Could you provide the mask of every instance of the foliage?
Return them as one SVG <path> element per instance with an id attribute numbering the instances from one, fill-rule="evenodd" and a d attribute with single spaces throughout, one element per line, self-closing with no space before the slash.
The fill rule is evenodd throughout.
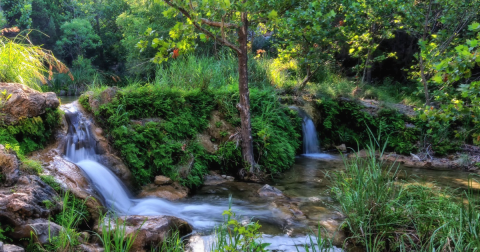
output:
<path id="1" fill-rule="evenodd" d="M 23 84 L 40 91 L 39 83 L 46 84 L 49 79 L 50 81 L 53 75 L 52 69 L 56 69 L 59 73 L 68 73 L 68 68 L 62 63 L 55 58 L 51 52 L 45 50 L 40 47 L 27 43 L 21 43 L 25 40 L 28 41 L 28 37 L 17 37 L 13 40 L 0 36 L 0 82 L 11 82 Z M 48 74 L 48 78 L 44 76 Z"/>
<path id="2" fill-rule="evenodd" d="M 60 232 L 58 236 L 52 237 L 49 237 L 49 244 L 44 248 L 48 251 L 70 251 L 74 250 L 75 246 L 79 245 L 80 243 L 79 239 L 80 235 L 78 228 L 81 223 L 89 218 L 85 202 L 78 199 L 68 191 L 64 193 L 63 199 L 62 212 L 57 215 L 54 220 L 58 224 L 63 227 Z"/>
<path id="3" fill-rule="evenodd" d="M 319 225 L 318 227 L 317 234 L 308 234 L 308 237 L 307 244 L 305 244 L 301 247 L 307 252 L 329 252 L 332 250 L 333 246 L 333 239 L 329 238 L 326 238 L 322 237 L 322 231 L 326 231 L 324 230 L 326 229 Z M 297 252 L 299 252 L 300 251 L 299 246 L 296 246 Z"/>
<path id="4" fill-rule="evenodd" d="M 5 145 L 7 149 L 13 149 L 20 156 L 42 148 L 49 140 L 55 130 L 61 122 L 61 111 L 57 109 L 47 109 L 43 115 L 37 117 L 21 119 L 16 125 L 12 125 L 0 127 L 0 144 Z"/>
<path id="5" fill-rule="evenodd" d="M 140 228 L 135 231 L 135 233 L 127 235 L 127 223 L 121 220 L 121 218 L 116 216 L 108 216 L 106 212 L 106 214 L 102 215 L 99 221 L 101 228 L 101 235 L 96 234 L 100 239 L 106 252 L 128 252 L 131 248 L 140 231 Z M 142 223 L 141 227 L 145 223 Z"/>
<path id="6" fill-rule="evenodd" d="M 415 120 L 394 110 L 383 109 L 374 117 L 364 110 L 363 106 L 354 102 L 340 101 L 326 99 L 317 101 L 317 105 L 320 109 L 323 120 L 321 125 L 317 129 L 323 137 L 323 143 L 329 145 L 344 143 L 349 147 L 357 147 L 359 142 L 362 149 L 369 141 L 368 128 L 375 132 L 388 132 L 390 139 L 387 146 L 390 150 L 403 154 L 409 154 L 417 149 L 418 134 L 419 136 L 418 128 L 414 127 L 407 128 L 405 124 L 409 123 L 415 125 Z"/>
<path id="7" fill-rule="evenodd" d="M 454 192 L 445 189 L 438 191 L 420 184 L 405 184 L 398 183 L 398 170 L 395 164 L 388 166 L 380 161 L 386 147 L 386 143 L 381 145 L 380 138 L 376 139 L 372 137 L 368 146 L 368 156 L 365 160 L 359 157 L 344 161 L 346 169 L 330 175 L 333 184 L 331 189 L 340 204 L 340 209 L 347 216 L 342 226 L 349 234 L 348 240 L 365 247 L 367 251 L 382 251 L 386 250 L 395 251 L 435 251 L 440 250 L 461 251 L 472 250 L 479 247 L 478 236 L 480 229 L 478 222 L 479 213 L 477 203 L 473 198 L 478 196 L 478 192 L 474 192 L 471 188 L 464 194 L 458 195 Z M 454 197 L 462 195 L 467 201 L 459 200 Z M 376 158 L 376 148 L 380 148 L 379 153 L 381 157 Z"/>
<path id="8" fill-rule="evenodd" d="M 49 175 L 40 175 L 40 177 L 42 180 L 44 182 L 54 189 L 55 191 L 60 192 L 61 187 L 59 183 L 57 182 L 53 176 Z"/>
<path id="9" fill-rule="evenodd" d="M 99 36 L 95 34 L 92 26 L 88 20 L 84 19 L 75 18 L 69 22 L 64 23 L 60 28 L 63 33 L 62 38 L 55 43 L 59 49 L 63 54 L 63 55 L 71 57 L 71 59 L 75 59 L 79 56 L 83 56 L 87 50 L 95 49 L 102 44 L 101 40 Z"/>
<path id="10" fill-rule="evenodd" d="M 261 234 L 259 230 L 262 226 L 256 222 L 252 221 L 246 224 L 242 224 L 237 215 L 233 211 L 231 207 L 231 197 L 229 210 L 224 211 L 223 215 L 224 217 L 224 222 L 215 228 L 214 241 L 210 250 L 215 252 L 230 251 L 245 251 L 260 252 L 267 251 L 266 249 L 270 244 L 261 242 Z"/>

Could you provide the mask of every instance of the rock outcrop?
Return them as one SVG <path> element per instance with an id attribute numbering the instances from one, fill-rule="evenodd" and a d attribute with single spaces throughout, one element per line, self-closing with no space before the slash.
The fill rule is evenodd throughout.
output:
<path id="1" fill-rule="evenodd" d="M 20 164 L 18 159 L 15 153 L 13 152 L 7 151 L 3 145 L 0 145 L 0 171 L 2 175 L 3 173 L 4 179 L 3 184 L 6 186 L 11 186 L 16 183 L 20 175 L 19 172 L 19 166 Z"/>
<path id="2" fill-rule="evenodd" d="M 94 189 L 84 175 L 83 171 L 74 164 L 62 158 L 59 150 L 54 147 L 57 145 L 52 145 L 51 148 L 47 148 L 44 150 L 33 153 L 31 158 L 42 162 L 45 173 L 54 177 L 57 182 L 61 185 L 64 190 L 68 190 L 79 199 L 85 202 L 87 209 L 91 216 L 95 219 L 99 218 L 99 214 L 103 209 L 102 202 L 96 194 Z"/>
<path id="3" fill-rule="evenodd" d="M 130 236 L 137 236 L 130 251 L 140 252 L 152 246 L 156 246 L 163 243 L 170 233 L 174 230 L 178 230 L 181 237 L 192 232 L 192 227 L 185 221 L 176 217 L 164 216 L 145 216 L 134 215 L 121 217 L 117 220 L 105 218 L 104 222 L 94 227 L 95 231 L 101 234 L 105 230 L 114 230 L 117 228 L 124 228 L 125 232 L 125 237 Z M 120 227 L 116 226 L 120 224 Z"/>
<path id="4" fill-rule="evenodd" d="M 17 239 L 26 238 L 30 238 L 30 231 L 35 231 L 38 237 L 37 239 L 42 243 L 47 242 L 48 236 L 48 226 L 52 227 L 53 234 L 58 233 L 59 229 L 58 225 L 52 223 L 46 220 L 50 217 L 60 212 L 61 206 L 57 200 L 59 196 L 51 187 L 43 182 L 39 177 L 32 175 L 18 177 L 18 182 L 12 187 L 6 187 L 0 188 L 0 219 L 3 224 L 13 227 L 12 237 Z"/>
<path id="5" fill-rule="evenodd" d="M 21 84 L 11 83 L 0 83 L 0 91 L 6 91 L 7 95 L 11 95 L 11 97 L 5 104 L 3 111 L 4 115 L 2 119 L 6 125 L 12 125 L 17 123 L 21 118 L 36 117 L 45 113 L 47 108 L 57 108 L 60 104 L 56 95 L 52 92 L 42 93 Z"/>

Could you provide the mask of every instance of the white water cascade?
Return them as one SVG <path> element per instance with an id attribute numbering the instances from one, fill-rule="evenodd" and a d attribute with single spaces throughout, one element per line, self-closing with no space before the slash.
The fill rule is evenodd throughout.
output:
<path id="1" fill-rule="evenodd" d="M 64 105 L 65 117 L 68 124 L 68 129 L 64 151 L 66 159 L 74 163 L 83 170 L 91 181 L 97 191 L 103 198 L 108 208 L 113 210 L 119 215 L 169 215 L 184 219 L 197 229 L 211 228 L 217 223 L 222 221 L 222 212 L 229 208 L 224 205 L 198 204 L 173 203 L 159 198 L 149 198 L 137 199 L 133 198 L 127 188 L 108 168 L 97 162 L 100 157 L 97 155 L 96 146 L 96 141 L 91 131 L 91 122 L 80 113 L 74 104 Z"/>
<path id="2" fill-rule="evenodd" d="M 303 130 L 303 146 L 304 154 L 316 154 L 320 153 L 320 147 L 316 130 L 315 126 L 311 118 L 306 115 L 303 118 L 302 126 Z"/>

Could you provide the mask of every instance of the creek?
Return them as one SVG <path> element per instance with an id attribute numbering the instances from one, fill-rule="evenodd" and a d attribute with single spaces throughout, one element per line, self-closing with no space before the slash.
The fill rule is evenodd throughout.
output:
<path id="1" fill-rule="evenodd" d="M 120 215 L 170 215 L 184 219 L 192 225 L 196 233 L 203 237 L 204 247 L 208 248 L 213 228 L 223 221 L 222 213 L 229 208 L 229 198 L 231 194 L 234 213 L 242 216 L 242 220 L 258 220 L 262 226 L 261 230 L 264 234 L 264 242 L 271 243 L 270 249 L 280 251 L 296 251 L 295 244 L 305 243 L 311 230 L 316 230 L 319 224 L 325 228 L 329 235 L 334 237 L 334 244 L 341 246 L 345 236 L 340 232 L 336 231 L 343 218 L 342 214 L 337 210 L 338 206 L 330 195 L 328 173 L 343 169 L 342 156 L 320 153 L 315 129 L 310 119 L 304 119 L 304 144 L 305 154 L 298 156 L 292 169 L 272 179 L 270 184 L 281 190 L 286 197 L 276 198 L 260 198 L 257 192 L 264 184 L 231 181 L 216 185 L 206 185 L 197 190 L 193 195 L 185 199 L 173 202 L 157 198 L 149 198 L 137 199 L 121 181 L 106 167 L 97 162 L 98 157 L 93 135 L 90 129 L 91 122 L 76 107 L 78 103 L 62 105 L 68 125 L 68 130 L 64 152 L 65 158 L 80 167 L 87 176 L 108 207 Z M 411 177 L 410 182 L 415 183 L 436 181 L 435 186 L 467 187 L 468 174 L 455 171 L 438 171 L 400 167 L 402 176 Z"/>

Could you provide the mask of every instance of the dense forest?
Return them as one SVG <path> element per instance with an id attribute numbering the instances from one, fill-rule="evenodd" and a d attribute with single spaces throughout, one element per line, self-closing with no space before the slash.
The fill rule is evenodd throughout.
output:
<path id="1" fill-rule="evenodd" d="M 305 240 L 284 251 L 420 251 L 478 251 L 480 247 L 480 210 L 478 174 L 480 167 L 480 0 L 197 0 L 0 0 L 0 205 L 0 241 L 21 251 L 133 251 L 195 251 L 193 232 L 214 241 L 204 251 L 277 251 L 277 243 L 268 241 L 269 235 L 306 236 Z M 244 204 L 254 205 L 264 200 L 275 221 L 266 221 L 254 214 L 269 215 L 251 210 L 248 222 L 235 213 L 231 195 L 225 197 L 216 186 L 223 186 Z M 209 194 L 217 195 L 224 203 L 225 212 L 215 212 L 217 205 L 194 201 Z M 452 172 L 445 175 L 439 172 L 423 181 L 422 172 L 407 170 L 413 167 Z M 291 181 L 300 168 L 314 173 L 310 179 Z M 200 212 L 213 226 L 203 229 L 194 217 Z M 431 184 L 446 176 L 455 176 L 445 187 Z M 328 220 L 318 219 L 319 209 L 330 209 Z M 122 197 L 107 194 L 109 190 L 125 191 Z M 208 219 L 208 214 L 223 216 L 223 221 Z M 197 213 L 182 212 L 189 207 L 198 206 Z M 19 194 L 33 196 L 18 203 Z M 164 203 L 158 197 L 183 203 Z"/>

